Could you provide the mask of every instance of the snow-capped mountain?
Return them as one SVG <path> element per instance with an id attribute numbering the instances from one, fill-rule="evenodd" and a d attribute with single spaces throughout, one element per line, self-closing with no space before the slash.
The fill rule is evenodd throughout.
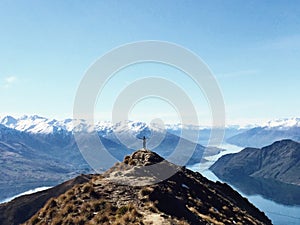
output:
<path id="1" fill-rule="evenodd" d="M 0 125 L 23 132 L 47 137 L 62 144 L 69 143 L 75 128 L 80 131 L 96 131 L 98 135 L 114 142 L 118 144 L 122 144 L 134 149 L 141 145 L 140 140 L 144 135 L 148 140 L 152 137 L 158 138 L 165 135 L 166 132 L 177 136 L 182 136 L 183 130 L 185 134 L 184 138 L 191 141 L 195 141 L 194 136 L 199 134 L 197 142 L 203 145 L 207 144 L 210 137 L 211 128 L 202 126 L 175 124 L 167 124 L 162 127 L 156 126 L 155 124 L 149 125 L 143 122 L 137 121 L 124 121 L 113 124 L 111 121 L 100 121 L 92 125 L 83 120 L 78 120 L 68 119 L 62 120 L 50 119 L 36 115 L 31 116 L 24 116 L 17 118 L 11 116 L 7 116 L 0 118 Z M 229 126 L 225 128 L 225 138 L 230 143 L 242 146 L 262 147 L 271 144 L 275 141 L 283 139 L 291 139 L 296 141 L 300 141 L 300 118 L 289 118 L 287 119 L 280 119 L 269 121 L 251 129 L 243 128 L 236 126 Z"/>
<path id="2" fill-rule="evenodd" d="M 63 134 L 66 136 L 70 135 L 74 130 L 79 131 L 88 131 L 86 132 L 96 131 L 100 136 L 113 138 L 112 133 L 118 134 L 117 137 L 121 137 L 125 133 L 140 139 L 144 136 L 148 138 L 155 133 L 163 133 L 168 132 L 181 137 L 182 131 L 187 135 L 183 138 L 193 141 L 195 141 L 194 137 L 196 133 L 200 131 L 198 142 L 205 145 L 210 136 L 211 128 L 203 126 L 175 124 L 165 124 L 163 128 L 158 124 L 151 124 L 149 125 L 143 122 L 137 121 L 124 121 L 113 124 L 111 121 L 100 121 L 92 125 L 83 120 L 66 119 L 62 120 L 50 119 L 36 115 L 32 116 L 24 116 L 17 118 L 10 116 L 0 117 L 0 124 L 13 129 L 27 133 L 43 135 L 59 135 Z M 226 128 L 226 138 L 240 133 L 247 129 L 241 129 L 237 126 L 233 127 Z"/>
<path id="3" fill-rule="evenodd" d="M 67 132 L 71 132 L 74 130 L 74 126 L 81 131 L 81 130 L 90 131 L 94 130 L 101 134 L 105 135 L 114 132 L 131 132 L 136 135 L 140 132 L 145 130 L 149 130 L 149 126 L 145 123 L 136 121 L 125 121 L 114 124 L 108 121 L 104 121 L 96 122 L 92 128 L 91 124 L 83 120 L 79 120 L 67 119 L 61 121 L 54 119 L 50 119 L 36 115 L 30 116 L 26 115 L 18 118 L 15 118 L 11 116 L 7 116 L 0 118 L 0 124 L 5 126 L 9 128 L 28 133 L 37 134 L 53 134 L 58 132 L 60 133 L 63 131 Z M 154 130 L 154 127 L 150 128 Z"/>
<path id="4" fill-rule="evenodd" d="M 262 125 L 262 127 L 265 127 L 267 129 L 274 129 L 272 128 L 281 129 L 289 129 L 293 127 L 300 127 L 300 118 L 286 118 L 284 119 L 280 119 L 268 121 L 268 122 Z"/>
<path id="5" fill-rule="evenodd" d="M 68 131 L 73 128 L 71 126 L 72 120 L 58 121 L 54 119 L 52 120 L 42 117 L 35 115 L 33 116 L 23 116 L 19 118 L 15 118 L 11 116 L 6 116 L 0 119 L 0 124 L 10 128 L 29 133 L 31 133 L 38 134 L 36 133 L 45 134 L 49 134 L 62 131 L 63 130 Z"/>
<path id="6" fill-rule="evenodd" d="M 82 158 L 73 135 L 77 130 L 82 131 L 96 131 L 105 147 L 120 161 L 128 152 L 133 151 L 142 147 L 142 142 L 140 139 L 147 137 L 147 147 L 157 152 L 166 157 L 172 153 L 180 139 L 181 135 L 180 129 L 184 129 L 189 130 L 188 135 L 182 139 L 188 145 L 193 145 L 189 138 L 189 134 L 194 135 L 194 133 L 199 131 L 200 127 L 194 126 L 182 127 L 180 124 L 172 127 L 169 124 L 166 129 L 156 124 L 147 124 L 143 122 L 135 121 L 125 121 L 114 124 L 110 122 L 104 121 L 99 122 L 92 126 L 84 120 L 75 120 L 71 119 L 61 120 L 49 119 L 36 115 L 32 116 L 23 116 L 19 118 L 15 118 L 11 116 L 6 116 L 0 119 L 0 126 L 16 132 L 9 137 L 14 141 L 24 140 L 24 143 L 32 148 L 50 155 L 57 160 L 61 158 L 66 161 L 71 160 L 78 162 L 82 162 Z M 195 162 L 201 160 L 201 156 L 204 152 L 205 148 L 196 141 L 197 156 L 191 161 Z M 202 139 L 209 138 L 210 130 L 202 130 Z M 22 138 L 16 138 L 18 133 Z"/>
<path id="7" fill-rule="evenodd" d="M 281 119 L 269 121 L 262 125 L 251 129 L 244 132 L 231 137 L 227 139 L 227 142 L 237 145 L 245 147 L 257 147 L 261 148 L 261 147 L 269 145 L 276 141 L 284 139 L 289 139 L 300 142 L 300 118 L 291 118 L 289 119 Z"/>

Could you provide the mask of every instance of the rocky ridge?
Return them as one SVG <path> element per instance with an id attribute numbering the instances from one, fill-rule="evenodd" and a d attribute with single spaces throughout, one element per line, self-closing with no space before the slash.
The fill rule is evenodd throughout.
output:
<path id="1" fill-rule="evenodd" d="M 272 224 L 269 219 L 246 199 L 241 196 L 229 186 L 223 183 L 210 181 L 204 177 L 199 173 L 192 172 L 184 167 L 180 167 L 166 161 L 157 154 L 148 150 L 142 149 L 126 157 L 123 162 L 118 163 L 109 170 L 103 174 L 91 175 L 86 182 L 74 186 L 59 196 L 49 199 L 46 204 L 27 221 L 23 224 L 138 224 Z M 171 171 L 175 171 L 174 175 L 164 180 L 160 180 L 164 175 L 164 170 Z M 34 207 L 34 204 L 29 204 L 28 207 Z M 163 166 L 156 169 L 156 165 Z M 161 168 L 165 168 L 162 172 Z"/>

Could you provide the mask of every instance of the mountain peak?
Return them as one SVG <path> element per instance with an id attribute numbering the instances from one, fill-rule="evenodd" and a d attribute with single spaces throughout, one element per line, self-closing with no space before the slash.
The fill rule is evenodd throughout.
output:
<path id="1" fill-rule="evenodd" d="M 290 118 L 278 119 L 269 121 L 262 126 L 265 127 L 269 129 L 274 128 L 279 128 L 283 129 L 293 127 L 300 127 L 300 118 L 297 118 L 293 117 L 295 118 Z"/>
<path id="2" fill-rule="evenodd" d="M 156 153 L 146 149 L 141 149 L 128 156 L 126 156 L 124 160 L 124 163 L 130 165 L 139 166 L 143 166 L 152 165 L 158 163 L 159 163 L 164 160 L 163 158 Z"/>
<path id="3" fill-rule="evenodd" d="M 271 224 L 270 220 L 254 206 L 227 185 L 219 182 L 215 183 L 206 179 L 200 174 L 181 167 L 174 175 L 157 183 L 153 183 L 146 185 L 136 185 L 130 186 L 119 183 L 120 179 L 131 179 L 133 170 L 137 173 L 144 171 L 146 167 L 140 167 L 149 163 L 152 165 L 162 162 L 165 166 L 177 166 L 168 162 L 157 154 L 146 149 L 140 149 L 129 156 L 125 157 L 124 162 L 118 163 L 104 174 L 97 174 L 93 175 L 84 183 L 74 186 L 61 195 L 57 197 L 49 199 L 47 203 L 28 220 L 25 224 L 119 224 L 182 224 L 186 225 L 219 224 Z M 141 179 L 148 179 L 154 175 L 147 172 L 139 177 L 131 180 L 136 183 L 141 182 Z M 44 196 L 51 192 L 51 188 L 45 191 Z M 165 172 L 157 169 L 157 173 Z"/>
<path id="4" fill-rule="evenodd" d="M 17 122 L 17 121 L 14 117 L 10 116 L 6 116 L 2 118 L 0 123 L 8 127 L 14 126 Z"/>

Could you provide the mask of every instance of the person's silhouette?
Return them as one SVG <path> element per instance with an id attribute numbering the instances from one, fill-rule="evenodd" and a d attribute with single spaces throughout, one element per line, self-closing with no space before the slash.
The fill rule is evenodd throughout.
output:
<path id="1" fill-rule="evenodd" d="M 147 137 L 143 136 L 143 149 L 146 149 L 146 138 Z"/>

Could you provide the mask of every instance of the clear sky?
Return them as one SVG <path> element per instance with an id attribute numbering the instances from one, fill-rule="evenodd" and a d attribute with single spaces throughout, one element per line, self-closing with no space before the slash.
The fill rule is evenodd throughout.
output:
<path id="1" fill-rule="evenodd" d="M 300 116 L 300 1 L 213 1 L 102 1 L 57 0 L 45 1 L 21 1 L 0 0 L 0 91 L 1 115 L 12 115 L 35 114 L 58 119 L 71 117 L 76 90 L 85 72 L 96 59 L 117 46 L 136 41 L 147 40 L 159 40 L 171 42 L 184 46 L 199 55 L 208 66 L 216 77 L 224 97 L 226 109 L 227 123 L 251 123 L 270 119 Z M 199 116 L 209 120 L 209 114 L 205 100 L 187 81 L 180 82 L 181 76 L 170 69 L 149 67 L 147 64 L 145 68 L 130 68 L 121 76 L 115 78 L 97 103 L 96 110 L 101 119 L 110 119 L 111 106 L 117 93 L 129 83 L 140 76 L 155 75 L 165 76 L 181 84 L 195 101 Z M 169 106 L 154 99 L 149 99 L 139 104 L 132 112 L 133 119 L 141 119 L 157 114 L 165 115 L 173 122 L 179 121 L 168 114 L 175 112 Z M 145 115 L 148 111 L 152 115 Z M 146 70 L 144 74 L 139 73 Z"/>

